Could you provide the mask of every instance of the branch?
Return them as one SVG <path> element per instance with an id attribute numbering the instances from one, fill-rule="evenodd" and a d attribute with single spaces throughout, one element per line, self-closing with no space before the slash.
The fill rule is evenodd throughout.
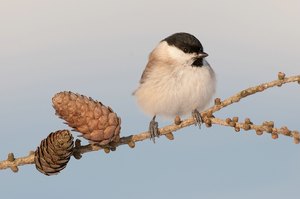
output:
<path id="1" fill-rule="evenodd" d="M 237 102 L 246 97 L 276 86 L 280 87 L 284 84 L 294 82 L 298 82 L 300 85 L 300 75 L 288 77 L 285 77 L 285 74 L 280 72 L 278 75 L 278 79 L 270 82 L 265 83 L 243 90 L 228 98 L 222 101 L 218 98 L 215 99 L 215 105 L 209 108 L 201 113 L 204 122 L 207 127 L 211 127 L 213 124 L 231 127 L 237 132 L 241 129 L 246 131 L 251 130 L 255 131 L 257 135 L 262 135 L 264 132 L 270 134 L 273 139 L 277 139 L 279 134 L 285 136 L 291 137 L 294 139 L 294 143 L 298 144 L 300 141 L 300 135 L 298 131 L 293 131 L 284 126 L 279 128 L 274 127 L 274 122 L 270 121 L 264 121 L 261 125 L 253 124 L 249 118 L 246 118 L 244 122 L 238 122 L 238 117 L 222 119 L 213 117 L 213 112 L 214 113 L 230 105 Z M 106 153 L 116 150 L 116 148 L 122 145 L 127 145 L 132 148 L 134 148 L 136 143 L 150 138 L 150 132 L 146 131 L 136 134 L 120 138 L 119 142 L 115 143 L 110 143 L 107 147 L 102 147 L 97 144 L 90 144 L 82 146 L 80 143 L 81 141 L 77 139 L 73 151 L 73 156 L 77 159 L 81 158 L 82 154 L 103 149 Z M 15 172 L 19 171 L 17 166 L 28 164 L 34 164 L 34 155 L 32 152 L 27 156 L 14 159 L 12 152 L 9 156 L 8 159 L 0 162 L 0 169 L 11 168 Z M 166 126 L 159 129 L 160 135 L 164 135 L 170 140 L 174 139 L 172 132 L 174 132 L 178 130 L 196 124 L 193 117 L 180 121 L 180 118 L 176 118 L 175 122 L 176 124 Z"/>
<path id="2" fill-rule="evenodd" d="M 261 125 L 254 125 L 247 117 L 244 123 L 238 123 L 238 118 L 236 117 L 229 121 L 228 119 L 224 120 L 218 118 L 214 118 L 212 114 L 234 103 L 238 102 L 242 99 L 246 97 L 265 90 L 276 86 L 280 87 L 284 84 L 294 82 L 298 82 L 300 85 L 300 75 L 288 77 L 285 77 L 285 74 L 280 72 L 278 75 L 278 79 L 270 82 L 265 83 L 243 90 L 228 98 L 222 101 L 218 98 L 215 99 L 215 105 L 203 112 L 201 114 L 207 127 L 209 127 L 213 124 L 216 124 L 224 126 L 233 127 L 236 131 L 240 131 L 240 129 L 249 130 L 255 130 L 257 135 L 262 135 L 263 131 L 264 132 L 271 134 L 273 139 L 277 139 L 279 134 L 286 136 L 293 137 L 296 144 L 298 144 L 300 140 L 300 136 L 298 131 L 290 131 L 287 127 L 275 128 L 273 122 L 266 121 Z M 179 122 L 181 124 L 174 124 L 163 127 L 159 129 L 160 135 L 165 135 L 169 139 L 173 139 L 172 133 L 178 130 L 195 124 L 194 118 L 191 117 L 187 119 Z M 135 142 L 142 141 L 151 137 L 148 131 L 146 131 L 138 134 L 125 137 L 122 137 L 118 143 L 111 147 L 114 151 L 115 147 L 122 145 L 127 144 L 132 148 L 135 146 Z M 77 145 L 74 149 L 74 154 L 77 154 L 78 158 L 81 158 L 80 154 L 82 154 L 93 151 L 98 151 L 104 148 L 95 144 L 90 144 L 82 146 L 78 142 Z M 105 152 L 109 152 L 109 148 L 105 148 L 104 147 Z"/>
<path id="3" fill-rule="evenodd" d="M 230 97 L 221 102 L 221 101 L 218 97 L 215 101 L 215 103 L 216 105 L 212 107 L 205 111 L 205 112 L 209 112 L 211 111 L 213 113 L 220 110 L 221 109 L 228 106 L 229 105 L 239 102 L 241 99 L 254 94 L 258 92 L 261 92 L 265 90 L 276 86 L 280 87 L 284 84 L 294 82 L 298 82 L 299 85 L 300 83 L 300 75 L 293 76 L 289 77 L 285 77 L 285 74 L 281 72 L 279 72 L 278 75 L 278 79 L 270 82 L 264 83 L 261 84 L 256 86 L 245 89 Z"/>
<path id="4" fill-rule="evenodd" d="M 7 160 L 1 161 L 0 162 L 0 170 L 9 168 L 14 172 L 18 172 L 18 166 L 20 166 L 28 164 L 34 164 L 34 152 L 32 151 L 30 151 L 28 156 L 26 156 L 18 158 L 15 159 L 13 153 L 9 153 L 8 156 Z"/>

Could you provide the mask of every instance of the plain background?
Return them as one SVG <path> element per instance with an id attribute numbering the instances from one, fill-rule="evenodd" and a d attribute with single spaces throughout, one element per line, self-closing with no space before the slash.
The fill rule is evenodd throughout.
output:
<path id="1" fill-rule="evenodd" d="M 149 53 L 159 41 L 173 33 L 182 31 L 194 34 L 203 44 L 205 51 L 209 53 L 208 60 L 217 74 L 218 84 L 216 96 L 223 99 L 245 88 L 276 79 L 279 70 L 289 75 L 298 75 L 300 70 L 299 60 L 300 32 L 300 4 L 298 0 L 248 0 L 244 1 L 234 0 L 222 1 L 210 0 L 194 1 L 154 0 L 148 1 L 84 0 L 0 0 L 0 137 L 0 159 L 5 160 L 9 152 L 14 152 L 17 157 L 27 155 L 30 150 L 34 150 L 49 133 L 61 129 L 69 129 L 54 113 L 51 102 L 52 96 L 58 92 L 68 90 L 89 96 L 111 106 L 122 119 L 122 135 L 126 136 L 146 130 L 150 117 L 143 114 L 137 106 L 131 93 L 137 86 Z M 253 131 L 235 133 L 231 128 L 217 126 L 207 129 L 192 126 L 176 133 L 172 142 L 163 137 L 154 144 L 147 140 L 137 144 L 135 149 L 124 146 L 118 148 L 116 152 L 106 154 L 102 151 L 85 154 L 79 162 L 72 158 L 66 169 L 56 176 L 48 177 L 38 172 L 33 165 L 22 166 L 17 174 L 13 173 L 8 169 L 0 171 L 0 186 L 1 198 L 116 198 L 264 198 L 299 198 L 300 172 L 299 145 L 293 144 L 293 139 L 280 136 L 278 140 L 272 140 L 270 135 L 257 136 Z M 247 98 L 219 112 L 214 116 L 222 118 L 238 116 L 242 119 L 249 116 L 254 123 L 261 123 L 266 120 L 274 120 L 277 127 L 287 126 L 291 129 L 300 130 L 299 119 L 300 85 L 290 84 L 279 88 L 273 88 L 267 91 Z M 173 122 L 159 118 L 160 126 Z"/>

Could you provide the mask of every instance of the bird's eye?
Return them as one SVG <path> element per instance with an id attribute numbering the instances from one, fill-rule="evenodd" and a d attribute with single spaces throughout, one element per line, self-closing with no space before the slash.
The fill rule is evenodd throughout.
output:
<path id="1" fill-rule="evenodd" d="M 188 49 L 186 48 L 185 48 L 182 50 L 186 53 L 188 53 Z"/>

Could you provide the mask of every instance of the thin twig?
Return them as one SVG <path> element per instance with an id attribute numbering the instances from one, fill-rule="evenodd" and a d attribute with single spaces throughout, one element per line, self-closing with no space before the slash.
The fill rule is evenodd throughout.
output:
<path id="1" fill-rule="evenodd" d="M 26 156 L 18 158 L 15 159 L 13 153 L 9 153 L 8 156 L 7 160 L 1 161 L 0 162 L 0 170 L 9 168 L 14 172 L 18 172 L 18 166 L 20 166 L 30 164 L 34 164 L 34 152 L 30 151 L 28 156 Z"/>

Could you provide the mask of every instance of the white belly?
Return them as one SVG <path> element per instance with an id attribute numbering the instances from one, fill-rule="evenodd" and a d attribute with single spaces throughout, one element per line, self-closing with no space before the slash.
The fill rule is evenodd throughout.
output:
<path id="1" fill-rule="evenodd" d="M 202 67 L 178 67 L 172 71 L 168 70 L 164 70 L 155 71 L 154 69 L 145 82 L 136 90 L 135 95 L 138 103 L 143 110 L 144 111 L 152 116 L 159 115 L 170 117 L 185 115 L 190 113 L 195 109 L 202 111 L 210 102 L 215 92 L 216 82 L 214 73 L 210 66 L 204 66 Z"/>

